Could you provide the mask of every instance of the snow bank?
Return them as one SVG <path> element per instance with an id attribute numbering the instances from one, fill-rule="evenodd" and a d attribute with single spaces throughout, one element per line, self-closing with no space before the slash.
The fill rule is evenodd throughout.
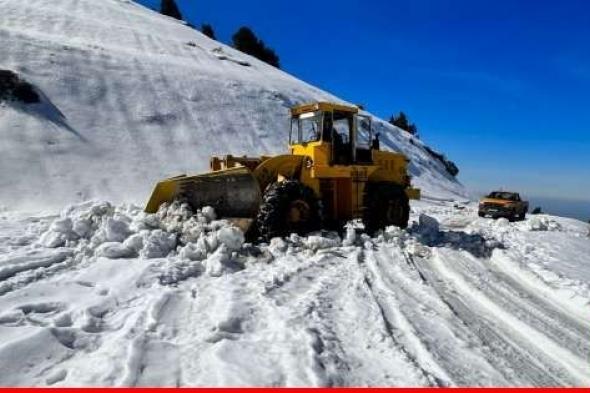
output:
<path id="1" fill-rule="evenodd" d="M 285 238 L 274 238 L 267 244 L 250 245 L 245 243 L 245 234 L 226 220 L 217 220 L 214 209 L 208 206 L 193 212 L 188 204 L 181 201 L 163 204 L 155 214 L 148 214 L 135 205 L 114 205 L 108 202 L 88 202 L 67 207 L 57 218 L 49 222 L 37 242 L 39 246 L 52 249 L 65 248 L 71 250 L 78 259 L 97 257 L 112 259 L 166 259 L 168 264 L 164 269 L 164 282 L 172 282 L 190 271 L 204 271 L 215 277 L 235 270 L 248 261 L 259 263 L 261 254 L 277 257 L 302 253 L 310 256 L 341 247 L 361 246 L 373 240 L 356 225 L 348 225 L 342 238 L 336 232 L 320 231 L 304 236 L 293 234 Z M 381 236 L 390 239 L 406 232 L 395 227 L 388 227 Z"/>
<path id="2" fill-rule="evenodd" d="M 245 241 L 243 232 L 224 220 L 215 220 L 216 215 L 212 208 L 206 207 L 195 212 L 185 203 L 176 201 L 170 204 L 163 204 L 156 214 L 147 214 L 138 207 L 131 205 L 114 206 L 107 202 L 90 202 L 69 207 L 62 212 L 59 218 L 55 219 L 41 235 L 38 242 L 40 246 L 51 248 L 65 247 L 74 249 L 77 254 L 114 259 L 125 258 L 151 259 L 173 257 L 180 261 L 203 261 L 209 275 L 219 276 L 224 272 L 233 252 L 240 251 Z M 174 276 L 182 273 L 167 273 L 165 275 Z M 170 282 L 172 277 L 167 277 L 165 281 Z"/>
<path id="3" fill-rule="evenodd" d="M 526 228 L 532 231 L 559 231 L 563 228 L 557 221 L 547 216 L 536 215 L 532 215 L 526 222 Z"/>

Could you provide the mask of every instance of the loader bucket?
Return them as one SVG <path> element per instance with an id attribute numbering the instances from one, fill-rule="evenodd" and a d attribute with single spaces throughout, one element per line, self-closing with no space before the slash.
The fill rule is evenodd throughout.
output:
<path id="1" fill-rule="evenodd" d="M 261 191 L 257 179 L 247 167 L 238 167 L 192 176 L 180 176 L 164 180 L 157 184 L 144 211 L 151 213 L 155 213 L 163 202 L 171 202 L 175 199 L 182 198 L 194 209 L 210 206 L 214 208 L 218 216 L 239 221 L 252 220 L 257 214 L 261 201 Z M 248 224 L 238 225 L 245 226 Z"/>

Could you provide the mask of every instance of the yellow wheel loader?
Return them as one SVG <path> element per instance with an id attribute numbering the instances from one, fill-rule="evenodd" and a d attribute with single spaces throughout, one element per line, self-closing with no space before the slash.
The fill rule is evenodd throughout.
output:
<path id="1" fill-rule="evenodd" d="M 193 176 L 182 175 L 161 181 L 156 186 L 146 207 L 145 212 L 155 213 L 161 204 L 182 198 L 195 209 L 205 206 L 213 206 L 218 215 L 231 220 L 257 238 L 268 239 L 293 233 L 303 234 L 323 228 L 341 228 L 348 220 L 361 219 L 367 232 L 372 233 L 389 225 L 406 228 L 409 218 L 409 199 L 420 199 L 420 190 L 412 188 L 407 170 L 408 159 L 404 155 L 380 150 L 378 136 L 373 136 L 370 117 L 359 114 L 358 107 L 326 102 L 316 102 L 291 108 L 291 127 L 287 154 L 275 156 L 247 157 L 212 157 L 210 161 L 211 172 Z"/>

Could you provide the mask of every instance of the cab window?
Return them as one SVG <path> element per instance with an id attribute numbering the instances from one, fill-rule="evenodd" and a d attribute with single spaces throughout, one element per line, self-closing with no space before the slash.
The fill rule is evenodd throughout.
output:
<path id="1" fill-rule="evenodd" d="M 291 126 L 290 143 L 295 144 L 317 141 L 320 139 L 320 128 L 322 117 L 321 112 L 311 112 L 307 113 L 304 113 L 296 117 L 292 118 Z"/>
<path id="2" fill-rule="evenodd" d="M 371 116 L 357 115 L 356 119 L 358 124 L 357 129 L 357 136 L 356 145 L 357 149 L 370 149 L 373 141 L 372 132 L 372 127 Z"/>

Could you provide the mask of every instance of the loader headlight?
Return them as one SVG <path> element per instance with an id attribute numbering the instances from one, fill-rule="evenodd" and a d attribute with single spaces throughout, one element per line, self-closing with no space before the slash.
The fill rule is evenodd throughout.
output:
<path id="1" fill-rule="evenodd" d="M 309 169 L 310 168 L 313 166 L 313 160 L 309 157 L 308 156 L 305 160 L 305 167 Z"/>

